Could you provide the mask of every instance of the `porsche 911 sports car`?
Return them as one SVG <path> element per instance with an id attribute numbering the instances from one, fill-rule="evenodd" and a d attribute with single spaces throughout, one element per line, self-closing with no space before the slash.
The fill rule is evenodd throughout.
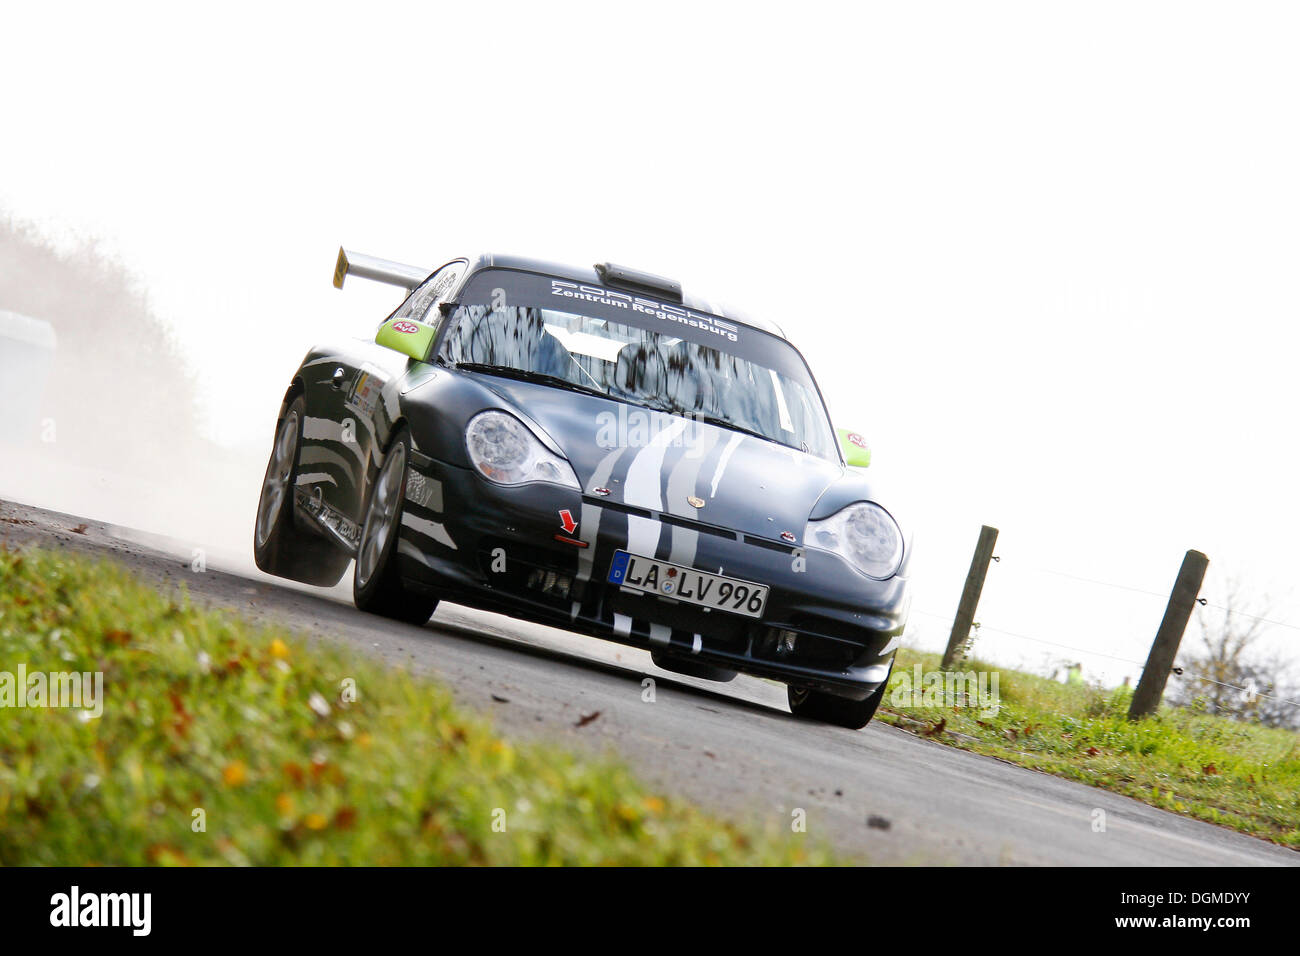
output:
<path id="1" fill-rule="evenodd" d="M 865 474 L 870 454 L 860 435 L 833 428 L 818 386 L 801 355 L 775 325 L 724 311 L 664 278 L 608 263 L 585 269 L 495 254 L 452 261 L 433 271 L 340 250 L 334 281 L 340 289 L 349 274 L 396 285 L 410 293 L 370 339 L 313 347 L 292 377 L 282 404 L 256 517 L 254 557 L 263 571 L 313 585 L 335 586 L 354 559 L 353 592 L 357 608 L 420 625 L 444 599 L 648 649 L 663 669 L 726 681 L 740 671 L 785 682 L 794 713 L 854 728 L 869 722 L 883 694 L 908 611 L 910 541 Z"/>

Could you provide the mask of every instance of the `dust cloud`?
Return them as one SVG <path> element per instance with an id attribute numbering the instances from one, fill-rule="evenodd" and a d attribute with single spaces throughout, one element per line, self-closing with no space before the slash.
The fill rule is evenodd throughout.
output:
<path id="1" fill-rule="evenodd" d="M 242 571 L 250 569 L 253 518 L 273 425 L 274 408 L 267 411 L 267 447 L 223 447 L 204 437 L 204 425 L 218 410 L 205 407 L 191 366 L 170 327 L 153 312 L 146 292 L 122 264 L 91 241 L 60 250 L 29 226 L 0 217 L 0 497 L 171 538 L 173 551 Z"/>

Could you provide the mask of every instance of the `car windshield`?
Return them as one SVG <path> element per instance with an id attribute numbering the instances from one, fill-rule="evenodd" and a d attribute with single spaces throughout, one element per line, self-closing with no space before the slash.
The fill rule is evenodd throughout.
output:
<path id="1" fill-rule="evenodd" d="M 706 315 L 602 290 L 604 302 L 585 299 L 580 295 L 554 295 L 556 302 L 517 304 L 522 296 L 499 287 L 484 290 L 484 304 L 463 304 L 455 309 L 439 354 L 444 362 L 603 395 L 740 431 L 832 460 L 837 459 L 832 432 L 818 392 L 800 355 L 782 338 Z M 462 300 L 473 296 L 473 285 Z"/>

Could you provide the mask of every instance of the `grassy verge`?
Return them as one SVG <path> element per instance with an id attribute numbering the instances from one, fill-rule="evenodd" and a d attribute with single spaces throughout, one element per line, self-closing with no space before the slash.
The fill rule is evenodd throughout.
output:
<path id="1" fill-rule="evenodd" d="M 760 834 L 710 817 L 689 806 L 651 793 L 621 765 L 503 741 L 486 723 L 458 711 L 440 687 L 334 649 L 311 644 L 161 595 L 115 566 L 34 550 L 0 553 L 0 672 L 103 672 L 103 713 L 92 720 L 76 709 L 0 707 L 0 864 L 771 864 L 832 862 L 822 849 L 776 828 Z"/>
<path id="2" fill-rule="evenodd" d="M 914 706 L 901 691 L 914 683 L 916 663 L 926 672 L 939 669 L 939 655 L 902 650 L 878 719 L 940 742 L 1124 794 L 1158 807 L 1226 826 L 1290 847 L 1300 848 L 1300 734 L 1164 706 L 1154 718 L 1131 723 L 1126 716 L 1131 691 L 1109 690 L 1083 684 L 1069 685 L 972 661 L 961 665 L 961 672 L 998 672 L 1001 705 L 995 717 L 971 707 Z"/>

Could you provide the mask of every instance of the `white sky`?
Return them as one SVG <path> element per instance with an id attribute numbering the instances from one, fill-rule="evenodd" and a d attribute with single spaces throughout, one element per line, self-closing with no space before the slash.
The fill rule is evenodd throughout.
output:
<path id="1" fill-rule="evenodd" d="M 907 493 L 918 538 L 916 609 L 949 616 L 982 521 L 1003 530 L 980 619 L 992 627 L 1142 661 L 1164 599 L 1045 575 L 1045 568 L 1166 594 L 1187 547 L 1274 597 L 1273 617 L 1299 623 L 1296 390 L 1300 197 L 1300 16 L 1284 4 L 638 4 L 635 14 L 612 4 L 396 5 L 356 2 L 336 5 L 6 4 L 0 45 L 0 207 L 58 237 L 99 236 L 142 280 L 201 372 L 214 437 L 265 443 L 287 377 L 312 341 L 368 331 L 392 297 L 361 282 L 339 294 L 328 283 L 337 245 L 425 265 L 487 249 L 583 263 L 611 260 L 680 278 L 703 294 L 777 319 L 809 358 L 838 422 L 868 435 L 878 471 Z M 1065 656 L 1113 679 L 1132 667 L 985 632 L 981 645 L 1009 663 Z M 934 646 L 946 636 L 946 621 L 917 614 L 919 639 Z M 1279 647 L 1300 648 L 1300 630 L 1274 630 Z"/>

